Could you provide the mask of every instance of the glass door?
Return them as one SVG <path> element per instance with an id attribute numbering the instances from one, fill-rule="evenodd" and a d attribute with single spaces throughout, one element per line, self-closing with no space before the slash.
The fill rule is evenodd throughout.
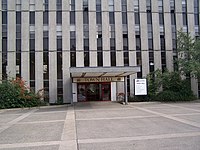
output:
<path id="1" fill-rule="evenodd" d="M 111 99 L 111 87 L 110 83 L 103 83 L 101 87 L 102 91 L 102 100 L 105 101 L 110 101 Z"/>

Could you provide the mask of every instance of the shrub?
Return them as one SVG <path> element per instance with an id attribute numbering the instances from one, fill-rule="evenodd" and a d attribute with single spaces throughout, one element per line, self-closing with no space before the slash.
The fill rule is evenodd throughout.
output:
<path id="1" fill-rule="evenodd" d="M 18 78 L 14 80 L 10 80 L 4 81 L 0 84 L 0 107 L 1 109 L 8 108 L 28 107 L 32 107 L 41 105 L 41 103 L 40 99 L 36 94 L 32 92 L 26 87 L 25 83 L 26 82 L 21 79 L 22 78 Z"/>
<path id="2" fill-rule="evenodd" d="M 160 70 L 156 70 L 156 71 L 151 73 L 147 76 L 148 82 L 148 100 L 168 101 L 179 101 L 194 100 L 195 98 L 192 91 L 191 90 L 190 81 L 186 79 L 182 79 L 180 75 L 180 72 L 170 72 L 167 70 L 162 73 Z"/>

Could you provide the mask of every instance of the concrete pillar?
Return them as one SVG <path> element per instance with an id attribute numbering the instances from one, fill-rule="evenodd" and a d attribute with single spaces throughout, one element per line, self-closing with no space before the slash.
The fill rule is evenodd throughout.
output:
<path id="1" fill-rule="evenodd" d="M 76 66 L 79 67 L 84 67 L 84 57 L 83 42 L 83 13 L 82 9 L 83 5 L 83 1 L 78 1 L 76 0 Z"/>
<path id="2" fill-rule="evenodd" d="M 147 23 L 147 17 L 146 13 L 140 13 L 140 18 L 141 34 L 141 47 L 142 63 L 142 71 L 143 77 L 147 77 L 146 76 L 149 72 L 149 59 L 148 44 L 148 40 Z M 145 12 L 146 10 L 146 0 L 140 0 L 139 3 L 140 8 L 140 12 Z"/>
<path id="3" fill-rule="evenodd" d="M 70 75 L 69 69 L 70 67 L 70 42 L 69 38 L 70 36 L 70 32 L 69 27 L 70 29 L 69 16 L 69 1 L 62 1 L 63 3 L 62 8 L 63 6 L 63 12 L 62 19 L 64 27 L 63 25 L 62 28 L 62 37 L 63 43 L 62 41 L 63 51 L 62 55 L 63 63 L 62 61 L 63 69 L 63 102 L 66 103 L 71 103 L 72 101 L 72 85 Z"/>
<path id="4" fill-rule="evenodd" d="M 135 40 L 136 42 L 135 35 L 135 25 L 133 20 L 135 20 L 133 10 L 134 12 L 134 1 L 132 0 L 127 0 L 127 10 L 128 26 L 128 32 L 129 36 L 128 40 L 129 46 L 129 66 L 137 66 L 136 57 L 136 45 Z M 138 77 L 137 76 L 135 73 L 134 75 L 130 75 L 130 95 L 134 95 L 134 84 L 133 80 Z"/>
<path id="5" fill-rule="evenodd" d="M 50 97 L 49 102 L 51 103 L 55 103 L 57 100 L 57 60 L 56 43 L 56 10 L 56 1 L 54 0 L 49 0 L 49 9 L 52 11 L 49 11 L 49 99 Z"/>
<path id="6" fill-rule="evenodd" d="M 97 36 L 96 25 L 96 2 L 95 0 L 91 0 L 87 2 L 89 2 L 89 11 L 90 9 L 89 16 L 89 48 L 90 52 L 89 50 L 90 60 L 90 66 L 92 67 L 96 67 L 97 65 L 97 39 L 96 34 Z"/>
<path id="7" fill-rule="evenodd" d="M 73 98 L 73 102 L 78 102 L 77 95 L 77 83 L 72 83 L 72 90 Z"/>
<path id="8" fill-rule="evenodd" d="M 166 64 L 167 68 L 169 71 L 173 71 L 174 70 L 173 63 L 173 55 L 172 40 L 172 36 L 171 21 L 170 6 L 170 1 L 163 1 L 164 11 L 165 12 L 164 15 L 165 22 L 164 20 L 165 32 L 165 37 L 166 53 Z"/>
<path id="9" fill-rule="evenodd" d="M 124 66 L 123 50 L 123 38 L 122 34 L 123 36 L 122 29 L 122 17 L 121 8 L 121 4 L 119 0 L 118 0 L 116 1 L 115 2 L 115 28 L 116 44 L 116 66 Z"/>
<path id="10" fill-rule="evenodd" d="M 152 19 L 153 35 L 153 44 L 154 48 L 153 46 L 154 50 L 154 66 L 155 70 L 160 69 L 162 68 L 161 63 L 161 53 L 160 48 L 161 50 L 160 46 L 161 48 L 160 43 L 160 28 L 159 21 L 158 6 L 158 1 L 152 1 L 152 12 L 156 12 L 154 13 L 152 13 Z"/>
<path id="11" fill-rule="evenodd" d="M 128 100 L 127 87 L 127 76 L 125 76 L 124 79 L 124 86 L 125 96 L 124 100 L 126 101 L 124 101 L 126 105 L 128 104 Z"/>
<path id="12" fill-rule="evenodd" d="M 179 30 L 183 27 L 182 12 L 182 0 L 177 0 L 175 1 L 176 13 L 176 22 L 177 32 Z"/>
<path id="13" fill-rule="evenodd" d="M 108 37 L 110 36 L 109 25 L 109 15 L 108 0 L 102 0 L 102 22 L 103 20 L 102 29 L 102 35 L 103 51 L 103 66 L 110 66 L 110 42 Z"/>
<path id="14" fill-rule="evenodd" d="M 116 82 L 111 82 L 111 101 L 116 101 L 116 100 L 117 96 L 116 98 L 117 95 Z"/>
<path id="15" fill-rule="evenodd" d="M 22 17 L 21 29 L 22 27 L 21 36 L 22 34 L 21 41 L 22 43 L 21 48 L 22 46 L 21 53 L 21 75 L 23 79 L 23 81 L 24 79 L 29 87 L 30 81 L 30 63 L 29 46 L 29 1 L 23 1 L 22 6 L 22 14 L 21 19 Z"/>
<path id="16" fill-rule="evenodd" d="M 7 46 L 8 50 L 7 57 L 7 65 L 8 63 L 7 70 L 8 78 L 10 78 L 11 79 L 16 77 L 16 39 L 16 20 L 15 5 L 15 1 L 11 0 L 9 0 L 7 1 L 8 5 L 7 20 L 8 21 L 7 28 L 8 29 L 7 32 L 8 37 L 7 38 Z"/>
<path id="17" fill-rule="evenodd" d="M 43 11 L 43 1 L 34 1 L 36 2 L 35 5 L 36 10 L 35 15 L 35 21 L 36 19 L 35 28 L 35 91 L 37 92 L 38 90 L 43 89 Z"/>

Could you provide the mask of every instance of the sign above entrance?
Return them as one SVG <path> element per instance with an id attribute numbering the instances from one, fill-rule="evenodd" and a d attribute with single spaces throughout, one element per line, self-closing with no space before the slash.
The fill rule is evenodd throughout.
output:
<path id="1" fill-rule="evenodd" d="M 81 83 L 90 82 L 88 83 L 95 82 L 123 82 L 124 80 L 124 78 L 122 77 L 92 77 L 88 78 L 73 78 L 73 82 L 76 83 Z"/>

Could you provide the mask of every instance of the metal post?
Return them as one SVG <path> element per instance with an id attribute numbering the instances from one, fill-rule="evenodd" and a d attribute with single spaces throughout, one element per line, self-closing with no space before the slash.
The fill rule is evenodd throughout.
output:
<path id="1" fill-rule="evenodd" d="M 125 99 L 124 97 L 125 102 L 124 102 L 126 106 L 128 104 L 128 100 L 127 87 L 127 76 L 125 76 L 124 79 L 124 87 L 125 95 Z"/>

